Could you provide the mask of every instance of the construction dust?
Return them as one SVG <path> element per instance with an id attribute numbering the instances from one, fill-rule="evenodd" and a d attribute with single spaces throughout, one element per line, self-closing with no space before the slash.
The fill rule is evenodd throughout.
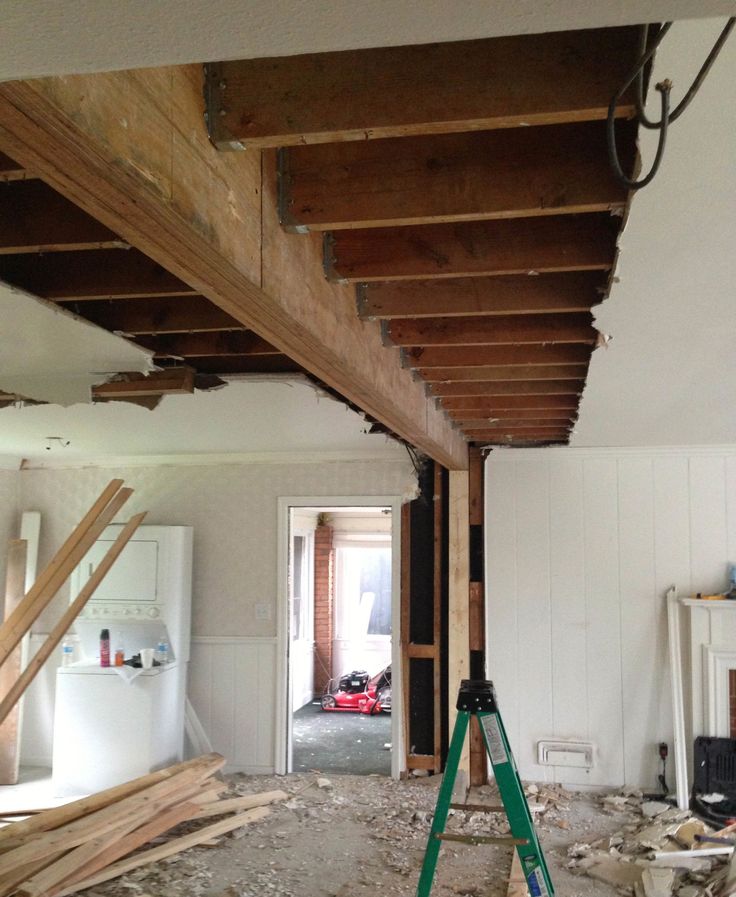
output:
<path id="1" fill-rule="evenodd" d="M 328 779 L 315 773 L 276 777 L 234 775 L 229 778 L 229 797 L 282 788 L 290 798 L 272 806 L 269 817 L 224 837 L 211 846 L 195 848 L 80 893 L 95 897 L 346 897 L 414 897 L 440 778 L 428 777 L 399 782 L 378 776 L 336 775 Z M 651 876 L 652 851 L 680 851 L 695 843 L 694 834 L 711 830 L 665 803 L 652 806 L 637 792 L 611 794 L 573 793 L 555 785 L 525 786 L 558 897 L 610 897 L 616 893 L 641 897 L 694 897 L 716 895 L 726 873 L 728 857 L 699 858 L 692 868 L 661 867 Z M 444 844 L 432 894 L 438 897 L 507 897 L 511 850 L 504 846 L 470 846 Z M 452 811 L 447 830 L 469 835 L 508 835 L 505 814 Z M 499 804 L 497 791 L 491 786 L 473 789 L 468 802 L 489 805 Z"/>

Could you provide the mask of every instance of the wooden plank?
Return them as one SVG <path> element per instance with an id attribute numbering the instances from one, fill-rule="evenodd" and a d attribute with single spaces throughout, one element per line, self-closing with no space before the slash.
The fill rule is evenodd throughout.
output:
<path id="1" fill-rule="evenodd" d="M 408 768 L 413 769 L 425 769 L 433 772 L 435 768 L 435 760 L 434 755 L 413 753 L 408 754 Z"/>
<path id="2" fill-rule="evenodd" d="M 503 423 L 508 420 L 513 419 L 539 420 L 548 419 L 569 420 L 575 413 L 574 409 L 552 408 L 528 409 L 492 409 L 488 408 L 475 411 L 471 409 L 458 411 L 454 410 L 448 410 L 448 417 L 461 423 L 469 419 Z"/>
<path id="3" fill-rule="evenodd" d="M 436 774 L 440 774 L 442 767 L 442 672 L 441 656 L 442 648 L 442 597 L 445 571 L 444 552 L 446 536 L 444 521 L 444 509 L 443 468 L 438 464 L 434 464 L 433 500 L 433 646 L 435 651 L 433 669 L 434 700 L 433 704 L 434 718 L 434 762 L 433 769 Z"/>
<path id="4" fill-rule="evenodd" d="M 596 121 L 535 128 L 522 128 L 284 148 L 279 154 L 280 194 L 280 220 L 287 230 L 298 232 L 412 225 L 429 223 L 619 210 L 623 209 L 628 191 L 615 179 L 608 160 L 604 122 Z M 635 150 L 636 123 L 625 123 L 620 132 L 624 170 L 631 171 Z"/>
<path id="5" fill-rule="evenodd" d="M 439 397 L 476 397 L 480 396 L 491 397 L 514 395 L 515 396 L 580 395 L 585 385 L 585 380 L 559 380 L 519 381 L 434 383 L 428 385 L 431 395 Z"/>
<path id="6" fill-rule="evenodd" d="M 493 38 L 479 40 L 313 54 L 209 64 L 207 74 L 208 125 L 212 139 L 220 149 L 282 146 L 547 124 L 605 118 L 611 96 L 616 92 L 637 56 L 638 36 L 634 27 Z M 624 100 L 617 113 L 625 118 L 634 115 L 630 100 Z"/>
<path id="7" fill-rule="evenodd" d="M 396 319 L 384 324 L 385 335 L 397 346 L 506 345 L 572 343 L 594 345 L 599 332 L 593 327 L 591 314 L 568 314 L 560 315 L 549 314 L 529 316 L 472 317 L 424 320 L 416 319 Z"/>
<path id="8" fill-rule="evenodd" d="M 52 300 L 84 300 L 193 294 L 197 292 L 134 248 L 126 251 L 100 249 L 83 252 L 61 252 L 39 257 L 26 255 L 14 256 L 0 256 L 0 278 L 35 295 Z"/>
<path id="9" fill-rule="evenodd" d="M 28 543 L 23 539 L 9 540 L 6 564 L 6 580 L 3 619 L 7 619 L 17 608 L 25 593 L 26 564 Z M 0 727 L 0 785 L 13 785 L 17 783 L 19 768 L 19 706 L 4 721 Z M 19 644 L 0 668 L 0 696 L 5 697 L 11 689 L 14 682 L 21 673 L 21 648 Z"/>
<path id="10" fill-rule="evenodd" d="M 600 302 L 605 285 L 605 276 L 595 271 L 541 274 L 530 278 L 529 274 L 391 281 L 376 281 L 357 285 L 357 303 L 359 316 L 364 319 L 381 319 L 423 317 L 480 315 L 533 314 L 549 312 L 589 311 L 592 306 Z"/>
<path id="11" fill-rule="evenodd" d="M 151 70 L 0 83 L 0 147 L 174 275 L 254 331 L 373 418 L 448 467 L 462 469 L 467 463 L 467 445 L 428 400 L 421 384 L 382 348 L 379 329 L 357 319 L 352 301 L 343 301 L 343 291 L 326 283 L 318 268 L 320 249 L 302 238 L 284 234 L 275 219 L 276 187 L 273 160 L 253 154 L 238 157 L 213 152 L 202 126 L 201 66 L 187 66 Z"/>
<path id="12" fill-rule="evenodd" d="M 0 193 L 0 254 L 51 252 L 73 250 L 106 249 L 128 249 L 128 244 L 107 228 L 40 180 L 18 180 L 4 184 Z"/>
<path id="13" fill-rule="evenodd" d="M 280 354 L 278 349 L 251 331 L 242 329 L 215 331 L 204 333 L 196 333 L 141 335 L 135 342 L 153 352 L 156 357 L 192 358 L 204 356 L 227 356 L 231 355 L 252 356 L 273 355 Z"/>
<path id="14" fill-rule="evenodd" d="M 403 354 L 404 363 L 412 368 L 491 366 L 530 365 L 574 365 L 588 366 L 592 349 L 582 344 L 553 344 L 547 345 L 502 346 L 444 346 L 406 347 Z"/>
<path id="15" fill-rule="evenodd" d="M 529 892 L 527 883 L 519 856 L 518 852 L 515 848 L 512 853 L 512 859 L 508 885 L 507 892 L 507 897 L 529 897 Z"/>
<path id="16" fill-rule="evenodd" d="M 448 670 L 449 732 L 453 731 L 456 715 L 455 703 L 461 680 L 469 678 L 470 673 L 469 660 L 469 508 L 468 475 L 466 471 L 449 471 L 449 554 L 448 558 L 449 590 L 448 629 Z M 469 746 L 466 738 L 458 770 L 458 791 L 469 785 Z"/>
<path id="17" fill-rule="evenodd" d="M 423 368 L 416 369 L 427 382 L 479 381 L 548 380 L 552 379 L 561 380 L 577 380 L 585 375 L 585 368 L 575 365 L 539 366 L 519 366 Z"/>
<path id="18" fill-rule="evenodd" d="M 5 694 L 0 702 L 0 723 L 4 722 L 35 677 L 61 641 L 77 617 L 106 575 L 130 539 L 142 522 L 145 516 L 145 511 L 135 516 L 124 526 L 75 599 L 64 612 L 26 667 Z"/>
<path id="19" fill-rule="evenodd" d="M 499 412 L 507 412 L 511 410 L 520 409 L 532 410 L 537 409 L 564 409 L 574 411 L 578 406 L 579 397 L 575 394 L 562 394 L 533 396 L 513 395 L 486 397 L 482 396 L 470 397 L 445 397 L 440 400 L 441 407 L 449 411 L 479 411 L 489 415 Z"/>
<path id="20" fill-rule="evenodd" d="M 123 378 L 92 386 L 91 391 L 92 399 L 110 399 L 130 397 L 157 396 L 168 394 L 191 394 L 194 390 L 194 370 L 189 367 L 173 367 L 160 371 L 153 371 L 147 374 L 133 373 L 126 374 Z"/>
<path id="21" fill-rule="evenodd" d="M 17 180 L 21 180 L 32 177 L 25 169 L 12 159 L 6 155 L 0 152 L 0 182 L 8 182 Z"/>
<path id="22" fill-rule="evenodd" d="M 404 769 L 410 769 L 409 760 L 411 750 L 409 722 L 410 666 L 408 648 L 410 640 L 411 584 L 411 503 L 407 501 L 401 505 L 400 586 L 400 634 L 401 656 L 402 714 L 401 720 L 404 750 Z"/>
<path id="23" fill-rule="evenodd" d="M 521 439 L 551 439 L 567 437 L 570 429 L 566 427 L 525 427 L 503 428 L 500 432 L 497 428 L 491 429 L 464 430 L 466 437 L 471 440 L 496 440 L 504 442 L 514 438 Z"/>
<path id="24" fill-rule="evenodd" d="M 242 324 L 236 319 L 224 312 L 204 297 L 195 295 L 140 299 L 123 299 L 112 301 L 88 301 L 78 306 L 74 303 L 63 303 L 66 307 L 76 311 L 83 317 L 109 330 L 131 335 L 156 334 L 203 333 L 231 328 L 235 330 L 242 330 Z"/>
<path id="25" fill-rule="evenodd" d="M 525 427 L 543 427 L 547 426 L 566 427 L 572 426 L 573 422 L 571 416 L 563 416 L 557 415 L 545 417 L 537 416 L 539 412 L 533 412 L 534 416 L 525 418 L 515 417 L 479 417 L 453 418 L 463 431 L 485 429 L 492 431 L 502 431 L 508 428 Z"/>
<path id="26" fill-rule="evenodd" d="M 130 496 L 134 490 L 127 488 L 120 488 L 122 480 L 112 480 L 108 485 L 41 574 L 15 610 L 4 621 L 0 629 L 0 665 L 2 665 L 39 615 L 50 602 L 71 573 Z"/>
<path id="27" fill-rule="evenodd" d="M 412 659 L 429 659 L 434 660 L 438 655 L 438 648 L 436 648 L 434 644 L 419 644 L 411 642 L 408 646 L 408 656 Z"/>
<path id="28" fill-rule="evenodd" d="M 164 780 L 172 778 L 185 769 L 195 768 L 197 772 L 196 781 L 203 781 L 215 773 L 225 765 L 225 758 L 218 754 L 211 753 L 164 768 L 89 796 L 45 811 L 30 819 L 21 821 L 0 829 L 0 849 L 7 850 L 10 842 L 18 842 L 42 832 L 58 828 L 141 791 Z"/>
<path id="29" fill-rule="evenodd" d="M 170 841 L 164 844 L 139 853 L 115 863 L 89 878 L 75 882 L 72 886 L 58 893 L 55 897 L 64 897 L 117 877 L 142 866 L 161 860 L 208 840 L 213 837 L 255 822 L 270 814 L 268 807 L 260 807 L 227 818 Z"/>
<path id="30" fill-rule="evenodd" d="M 354 282 L 562 272 L 571 271 L 605 271 L 612 267 L 619 221 L 604 212 L 579 215 L 554 215 L 549 217 L 419 225 L 406 227 L 361 229 L 329 232 L 325 235 L 324 266 L 328 279 L 334 282 Z"/>

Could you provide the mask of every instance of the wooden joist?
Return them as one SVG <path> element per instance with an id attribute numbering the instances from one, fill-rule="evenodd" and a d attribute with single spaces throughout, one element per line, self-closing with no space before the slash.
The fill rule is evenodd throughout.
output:
<path id="1" fill-rule="evenodd" d="M 568 429 L 572 424 L 571 418 L 555 416 L 551 418 L 535 417 L 529 418 L 521 418 L 513 417 L 505 418 L 454 419 L 462 429 L 466 433 L 472 430 L 484 430 L 500 432 L 504 432 L 508 429 L 525 428 L 530 428 L 534 429 L 550 427 Z"/>
<path id="2" fill-rule="evenodd" d="M 297 362 L 283 354 L 273 354 L 269 355 L 257 355 L 207 356 L 197 357 L 191 360 L 198 371 L 202 373 L 227 375 L 234 374 L 298 373 L 304 372 L 304 368 Z"/>
<path id="3" fill-rule="evenodd" d="M 581 379 L 575 380 L 504 381 L 494 382 L 490 381 L 472 382 L 432 383 L 427 386 L 431 395 L 438 397 L 447 397 L 510 396 L 581 395 L 585 382 Z"/>
<path id="4" fill-rule="evenodd" d="M 492 415 L 498 412 L 520 409 L 530 410 L 547 409 L 563 409 L 573 411 L 578 407 L 578 396 L 574 393 L 567 394 L 525 395 L 445 397 L 441 399 L 441 407 L 448 411 L 463 412 L 469 411 Z"/>
<path id="5" fill-rule="evenodd" d="M 505 422 L 512 420 L 570 420 L 575 413 L 573 409 L 544 408 L 530 409 L 519 408 L 507 409 L 500 408 L 490 409 L 480 408 L 475 410 L 471 408 L 457 411 L 448 410 L 448 416 L 462 425 L 470 425 L 470 422 L 481 420 L 487 423 L 496 421 Z"/>
<path id="6" fill-rule="evenodd" d="M 413 368 L 492 366 L 533 366 L 575 365 L 587 367 L 590 359 L 591 349 L 583 344 L 553 344 L 547 345 L 502 346 L 444 346 L 408 347 L 403 349 L 403 360 L 406 366 Z"/>
<path id="7" fill-rule="evenodd" d="M 227 330 L 202 333 L 195 333 L 142 335 L 135 341 L 140 345 L 154 352 L 156 357 L 192 358 L 206 356 L 229 356 L 234 355 L 254 357 L 280 354 L 279 350 L 253 332 L 242 329 L 231 331 Z"/>
<path id="8" fill-rule="evenodd" d="M 523 314 L 586 311 L 601 301 L 606 277 L 598 272 L 566 272 L 533 276 L 525 274 L 420 280 L 380 281 L 357 284 L 357 303 L 359 316 L 364 319 L 380 319 L 447 316 Z"/>
<path id="9" fill-rule="evenodd" d="M 585 313 L 575 314 L 552 314 L 529 316 L 470 317 L 439 319 L 395 319 L 384 324 L 387 339 L 397 346 L 469 346 L 574 343 L 591 345 L 595 343 L 598 333 L 592 325 L 592 315 Z"/>
<path id="10" fill-rule="evenodd" d="M 8 156 L 0 152 L 0 182 L 6 181 L 6 182 L 25 179 L 31 177 L 25 169 Z"/>
<path id="11" fill-rule="evenodd" d="M 123 299 L 112 301 L 87 301 L 77 308 L 76 303 L 66 303 L 66 307 L 76 310 L 85 318 L 109 330 L 133 336 L 147 334 L 182 334 L 226 330 L 224 329 L 242 330 L 242 324 L 203 297 L 194 295 L 186 296 L 177 295 L 162 298 L 138 299 Z"/>
<path id="12" fill-rule="evenodd" d="M 515 441 L 551 441 L 566 440 L 569 435 L 569 427 L 530 427 L 528 428 L 510 428 L 500 432 L 496 430 L 481 429 L 475 430 L 466 430 L 465 434 L 468 440 L 476 442 L 482 442 L 504 444 Z"/>
<path id="13" fill-rule="evenodd" d="M 612 267 L 618 221 L 606 213 L 529 218 L 337 231 L 325 234 L 324 251 L 324 266 L 329 280 L 339 282 L 437 278 L 488 275 L 529 274 L 587 270 L 604 271 Z"/>
<path id="14" fill-rule="evenodd" d="M 43 298 L 55 300 L 82 300 L 159 296 L 191 295 L 196 292 L 142 253 L 134 249 L 124 250 L 92 250 L 85 252 L 59 252 L 41 256 L 25 255 L 0 257 L 0 278 Z"/>
<path id="15" fill-rule="evenodd" d="M 39 180 L 16 180 L 0 185 L 0 255 L 98 249 L 127 249 L 128 244 L 107 228 Z"/>
<path id="16" fill-rule="evenodd" d="M 574 365 L 538 366 L 519 366 L 477 367 L 418 368 L 422 377 L 428 382 L 508 381 L 519 380 L 525 381 L 536 380 L 579 380 L 584 374 L 584 368 Z"/>
<path id="17" fill-rule="evenodd" d="M 208 124 L 211 137 L 219 148 L 271 147 L 435 133 L 444 133 L 604 119 L 611 97 L 620 86 L 637 56 L 638 28 L 629 27 L 498 38 L 226 62 L 206 66 Z M 634 110 L 629 97 L 618 106 L 618 115 L 631 118 Z"/>
<path id="18" fill-rule="evenodd" d="M 296 231 L 381 227 L 566 213 L 621 210 L 626 202 L 627 190 L 615 178 L 607 160 L 604 122 L 587 122 L 539 128 L 523 128 L 286 148 L 279 153 L 280 195 L 280 220 L 287 230 Z M 621 161 L 625 171 L 631 171 L 635 144 L 624 134 L 621 139 L 628 158 Z M 632 131 L 636 126 L 627 122 L 621 130 Z"/>

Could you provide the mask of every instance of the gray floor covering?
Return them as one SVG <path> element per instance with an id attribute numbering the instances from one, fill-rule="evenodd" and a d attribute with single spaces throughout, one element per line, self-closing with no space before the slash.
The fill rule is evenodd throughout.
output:
<path id="1" fill-rule="evenodd" d="M 378 774 L 390 776 L 391 752 L 383 746 L 391 741 L 391 715 L 384 713 L 372 716 L 358 713 L 324 712 L 318 704 L 309 704 L 294 713 L 293 726 L 293 771 L 298 772 L 317 770 L 326 773 Z"/>

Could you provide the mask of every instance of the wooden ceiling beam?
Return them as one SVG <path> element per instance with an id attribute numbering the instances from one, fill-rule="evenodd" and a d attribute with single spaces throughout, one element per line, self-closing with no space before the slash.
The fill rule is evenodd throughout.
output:
<path id="1" fill-rule="evenodd" d="M 473 382 L 435 383 L 427 385 L 431 395 L 438 397 L 462 396 L 467 397 L 484 396 L 489 398 L 499 396 L 517 395 L 532 396 L 555 395 L 577 395 L 581 394 L 585 384 L 584 379 L 574 380 L 508 381 L 493 382 L 489 381 Z"/>
<path id="2" fill-rule="evenodd" d="M 602 300 L 605 287 L 605 275 L 595 272 L 569 272 L 531 276 L 527 274 L 417 280 L 381 281 L 358 284 L 356 288 L 358 313 L 362 319 L 414 318 L 449 316 L 557 313 L 587 311 Z"/>
<path id="3" fill-rule="evenodd" d="M 535 428 L 523 429 L 517 428 L 502 433 L 481 429 L 474 429 L 465 431 L 465 435 L 468 440 L 474 442 L 481 442 L 486 444 L 507 445 L 533 443 L 545 443 L 549 442 L 564 443 L 569 439 L 570 431 L 565 428 Z"/>
<path id="4" fill-rule="evenodd" d="M 463 419 L 456 422 L 460 429 L 466 432 L 470 430 L 487 430 L 491 432 L 505 432 L 510 429 L 529 428 L 537 429 L 544 428 L 570 429 L 573 423 L 571 418 L 507 418 L 490 421 L 486 418 L 478 419 Z"/>
<path id="5" fill-rule="evenodd" d="M 449 469 L 467 469 L 467 444 L 427 396 L 423 383 L 413 381 L 411 372 L 402 368 L 399 353 L 385 353 L 379 327 L 358 320 L 349 290 L 329 285 L 321 275 L 321 246 L 282 232 L 276 217 L 275 159 L 261 160 L 259 153 L 237 156 L 216 152 L 207 137 L 202 111 L 202 67 L 195 65 L 0 83 L 0 148 L 160 265 L 182 284 L 174 294 L 186 293 L 185 283 L 247 329 L 254 331 L 381 424 Z"/>
<path id="6" fill-rule="evenodd" d="M 128 249 L 128 244 L 107 228 L 40 180 L 14 180 L 0 185 L 0 255 L 8 254 L 90 250 L 88 249 Z"/>
<path id="7" fill-rule="evenodd" d="M 628 192 L 613 175 L 608 161 L 605 123 L 596 121 L 537 128 L 522 128 L 285 148 L 279 154 L 280 196 L 279 218 L 288 231 L 296 232 L 385 227 L 488 219 L 623 210 Z M 630 174 L 636 152 L 635 123 L 624 123 L 619 136 L 625 157 L 621 165 Z"/>
<path id="8" fill-rule="evenodd" d="M 588 314 L 548 314 L 533 316 L 471 317 L 439 319 L 395 319 L 384 324 L 384 331 L 387 338 L 396 346 L 472 346 L 573 343 L 593 345 L 599 333 L 592 325 L 592 316 Z"/>
<path id="9" fill-rule="evenodd" d="M 20 165 L 8 156 L 0 152 L 0 182 L 5 182 L 28 179 L 32 176 L 27 172 L 25 168 Z"/>
<path id="10" fill-rule="evenodd" d="M 153 352 L 156 357 L 186 357 L 191 359 L 199 357 L 218 356 L 248 356 L 279 355 L 279 350 L 253 332 L 245 330 L 225 330 L 193 333 L 139 335 L 136 340 L 138 344 Z"/>
<path id="11" fill-rule="evenodd" d="M 30 255 L 0 256 L 0 278 L 35 295 L 56 301 L 109 299 L 160 296 L 193 295 L 197 292 L 135 248 L 124 251 L 116 250 L 92 250 L 85 252 L 61 252 L 38 256 Z"/>
<path id="12" fill-rule="evenodd" d="M 588 214 L 412 226 L 392 228 L 375 228 L 329 232 L 324 237 L 324 266 L 328 279 L 334 282 L 353 282 L 521 274 L 591 270 L 604 272 L 612 266 L 619 220 L 606 213 Z"/>
<path id="13" fill-rule="evenodd" d="M 475 427 L 507 424 L 513 420 L 536 421 L 548 420 L 569 422 L 577 415 L 573 409 L 549 409 L 509 409 L 487 413 L 467 411 L 461 412 L 448 412 L 449 417 L 462 427 Z"/>
<path id="14" fill-rule="evenodd" d="M 584 367 L 573 365 L 531 366 L 474 367 L 418 368 L 418 373 L 428 382 L 512 381 L 517 380 L 527 381 L 540 380 L 578 380 L 585 375 L 586 371 Z"/>
<path id="15" fill-rule="evenodd" d="M 638 54 L 638 28 L 624 27 L 337 52 L 214 63 L 207 65 L 206 80 L 207 119 L 211 138 L 220 149 L 260 148 L 425 134 L 458 132 L 599 119 L 605 119 L 610 99 L 623 82 Z M 617 115 L 631 118 L 635 111 L 629 96 L 617 108 Z"/>
<path id="16" fill-rule="evenodd" d="M 547 409 L 576 411 L 579 401 L 579 396 L 573 393 L 564 394 L 528 396 L 524 395 L 444 397 L 438 402 L 442 408 L 450 413 L 478 412 L 489 416 L 523 409 L 528 410 L 538 410 Z"/>
<path id="17" fill-rule="evenodd" d="M 108 301 L 86 301 L 77 306 L 76 302 L 62 304 L 94 323 L 111 331 L 133 336 L 145 334 L 182 334 L 223 330 L 227 329 L 242 330 L 244 325 L 201 296 L 174 296 L 159 298 L 151 298 L 147 301 L 132 299 Z"/>
<path id="18" fill-rule="evenodd" d="M 548 345 L 496 346 L 445 346 L 407 347 L 402 350 L 405 366 L 412 368 L 457 367 L 530 366 L 534 365 L 545 366 L 568 365 L 588 366 L 592 349 L 584 344 L 563 344 Z"/>

